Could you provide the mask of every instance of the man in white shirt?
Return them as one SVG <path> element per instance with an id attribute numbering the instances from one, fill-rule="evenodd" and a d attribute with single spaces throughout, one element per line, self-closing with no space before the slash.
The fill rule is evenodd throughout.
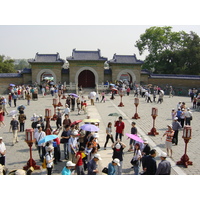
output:
<path id="1" fill-rule="evenodd" d="M 4 138 L 0 137 L 0 163 L 1 165 L 5 165 L 5 157 L 6 149 L 5 145 L 3 141 L 3 139 Z"/>
<path id="2" fill-rule="evenodd" d="M 66 113 L 69 117 L 70 111 L 70 109 L 67 103 L 65 106 L 64 112 L 64 116 Z"/>
<path id="3" fill-rule="evenodd" d="M 187 107 L 187 111 L 185 113 L 185 125 L 189 125 L 190 126 L 192 118 L 192 114 L 189 107 L 188 109 Z"/>
<path id="4" fill-rule="evenodd" d="M 44 157 L 46 152 L 45 149 L 45 143 L 39 144 L 38 143 L 40 140 L 46 136 L 46 134 L 43 130 L 42 132 L 42 128 L 40 124 L 38 124 L 37 127 L 38 131 L 37 129 L 34 136 L 36 140 L 36 144 L 38 151 L 41 162 L 43 162 Z"/>

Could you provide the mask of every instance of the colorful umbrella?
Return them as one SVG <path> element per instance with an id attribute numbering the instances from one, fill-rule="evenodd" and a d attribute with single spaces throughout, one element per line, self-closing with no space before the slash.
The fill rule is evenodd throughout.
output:
<path id="1" fill-rule="evenodd" d="M 99 131 L 99 128 L 97 126 L 90 124 L 85 124 L 81 126 L 80 129 L 87 131 L 96 132 L 94 131 Z"/>
<path id="2" fill-rule="evenodd" d="M 96 119 L 84 119 L 83 122 L 86 123 L 97 123 L 101 121 L 97 119 Z"/>
<path id="3" fill-rule="evenodd" d="M 38 144 L 46 143 L 47 142 L 55 139 L 59 136 L 55 135 L 48 135 L 46 136 L 40 140 L 39 140 Z"/>
<path id="4" fill-rule="evenodd" d="M 145 142 L 141 139 L 141 138 L 134 134 L 130 134 L 126 133 L 127 136 L 132 139 L 141 143 Z"/>
<path id="5" fill-rule="evenodd" d="M 84 120 L 77 120 L 72 123 L 70 124 L 73 125 L 78 124 L 79 123 L 83 121 Z"/>
<path id="6" fill-rule="evenodd" d="M 74 96 L 76 98 L 80 97 L 76 94 L 72 93 L 68 94 L 71 96 Z"/>

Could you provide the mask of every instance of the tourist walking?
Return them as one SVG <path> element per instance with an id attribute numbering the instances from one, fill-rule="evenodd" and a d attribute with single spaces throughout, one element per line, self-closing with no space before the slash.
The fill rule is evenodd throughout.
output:
<path id="1" fill-rule="evenodd" d="M 17 117 L 13 116 L 11 121 L 10 124 L 10 130 L 9 130 L 10 132 L 12 128 L 13 136 L 12 146 L 14 146 L 14 144 L 19 142 L 18 137 L 19 123 L 16 119 L 16 118 Z"/>
<path id="2" fill-rule="evenodd" d="M 133 164 L 133 168 L 135 173 L 135 175 L 139 175 L 140 163 L 140 161 L 142 157 L 141 153 L 140 146 L 137 142 L 135 145 L 133 158 L 132 159 L 133 163 L 131 164 Z"/>
<path id="3" fill-rule="evenodd" d="M 191 125 L 192 115 L 192 111 L 191 113 L 190 108 L 187 108 L 187 111 L 185 113 L 185 125 L 189 125 L 190 126 Z"/>
<path id="4" fill-rule="evenodd" d="M 107 144 L 109 140 L 110 138 L 113 144 L 114 142 L 114 141 L 112 133 L 112 124 L 113 123 L 109 122 L 106 129 L 106 141 L 104 145 L 104 150 L 106 150 L 106 149 Z"/>
<path id="5" fill-rule="evenodd" d="M 116 132 L 115 141 L 119 140 L 118 139 L 118 136 L 121 142 L 122 140 L 122 136 L 124 136 L 124 132 L 125 126 L 124 122 L 121 120 L 124 119 L 120 116 L 117 121 L 114 122 L 114 127 L 116 127 Z"/>
<path id="6" fill-rule="evenodd" d="M 79 150 L 76 154 L 76 169 L 77 175 L 85 175 L 84 171 L 84 167 L 82 157 L 82 153 L 84 153 L 85 149 L 85 148 L 81 146 L 79 149 Z"/>
<path id="7" fill-rule="evenodd" d="M 174 132 L 174 135 L 172 141 L 172 145 L 174 143 L 176 146 L 178 143 L 178 133 L 179 131 L 182 127 L 180 123 L 178 121 L 178 117 L 175 117 L 173 123 L 172 124 L 172 128 Z"/>
<path id="8" fill-rule="evenodd" d="M 88 175 L 97 175 L 98 172 L 99 174 L 98 165 L 98 161 L 101 160 L 102 160 L 100 156 L 100 154 L 95 154 L 93 158 L 94 159 L 92 159 L 87 163 Z"/>
<path id="9" fill-rule="evenodd" d="M 12 97 L 14 103 L 14 107 L 16 107 L 17 97 L 17 93 L 14 93 Z"/>
<path id="10" fill-rule="evenodd" d="M 1 129 L 3 124 L 4 128 L 6 126 L 4 122 L 4 119 L 5 113 L 1 107 L 0 108 L 0 127 Z"/>
<path id="11" fill-rule="evenodd" d="M 38 124 L 36 129 L 35 130 L 35 134 L 34 136 L 36 140 L 36 146 L 38 151 L 39 157 L 41 162 L 43 162 L 44 157 L 46 152 L 45 149 L 45 143 L 38 144 L 38 142 L 46 136 L 46 134 L 43 130 L 42 132 L 42 126 L 39 124 Z"/>
<path id="12" fill-rule="evenodd" d="M 132 122 L 131 134 L 133 135 L 137 135 L 137 131 L 136 124 L 135 122 Z M 130 142 L 129 143 L 130 147 L 128 151 L 131 152 L 129 151 L 133 151 L 133 145 L 135 144 L 135 140 L 134 140 L 130 138 Z"/>
<path id="13" fill-rule="evenodd" d="M 163 151 L 160 155 L 161 162 L 158 164 L 158 167 L 155 175 L 170 175 L 171 173 L 171 166 L 170 162 L 166 160 L 167 154 L 164 152 Z"/>
<path id="14" fill-rule="evenodd" d="M 3 137 L 0 137 L 0 164 L 5 166 L 5 159 L 6 151 L 6 147 L 3 141 Z"/>
<path id="15" fill-rule="evenodd" d="M 25 128 L 25 124 L 26 116 L 24 113 L 24 111 L 21 111 L 18 117 L 18 119 L 20 126 L 20 132 L 24 132 Z"/>
<path id="16" fill-rule="evenodd" d="M 65 127 L 64 125 L 64 130 L 61 135 L 61 143 L 63 143 L 64 149 L 64 155 L 66 160 L 70 159 L 69 158 L 68 146 L 68 142 L 71 135 L 70 126 L 71 125 L 66 125 Z"/>
<path id="17" fill-rule="evenodd" d="M 54 159 L 53 154 L 54 147 L 51 145 L 47 146 L 46 147 L 46 154 L 45 154 L 47 169 L 47 175 L 51 175 L 52 174 L 53 164 Z"/>

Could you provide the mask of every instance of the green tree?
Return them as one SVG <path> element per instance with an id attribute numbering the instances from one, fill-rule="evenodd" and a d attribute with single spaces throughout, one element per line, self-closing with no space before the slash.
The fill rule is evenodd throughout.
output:
<path id="1" fill-rule="evenodd" d="M 153 26 L 155 27 L 151 27 L 145 31 L 145 33 L 141 35 L 139 40 L 137 41 L 135 46 L 138 48 L 140 55 L 141 55 L 146 51 L 150 52 L 149 53 L 145 59 L 143 67 L 149 69 L 153 68 L 155 69 L 155 73 L 183 73 L 186 69 L 186 67 L 182 58 L 180 57 L 183 55 L 182 51 L 186 49 L 187 49 L 187 47 L 185 39 L 188 38 L 188 34 L 183 31 L 177 32 L 172 32 L 172 27 L 168 26 L 162 27 L 157 27 Z"/>
<path id="2" fill-rule="evenodd" d="M 21 70 L 25 68 L 31 68 L 29 63 L 26 61 L 28 60 L 22 59 L 19 61 L 19 64 L 15 64 L 15 66 L 14 66 L 16 70 Z"/>
<path id="3" fill-rule="evenodd" d="M 13 73 L 15 72 L 14 67 L 14 63 L 13 65 L 14 61 L 15 60 L 9 59 L 5 59 L 5 56 L 4 55 L 0 55 L 0 73 Z"/>

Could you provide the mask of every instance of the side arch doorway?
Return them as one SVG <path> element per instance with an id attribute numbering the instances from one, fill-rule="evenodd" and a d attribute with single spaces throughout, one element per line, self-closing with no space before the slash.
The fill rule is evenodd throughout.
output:
<path id="1" fill-rule="evenodd" d="M 81 72 L 80 73 L 78 77 L 78 86 L 82 86 L 84 88 L 91 87 L 95 87 L 95 76 L 93 72 L 89 70 L 84 70 Z"/>
<path id="2" fill-rule="evenodd" d="M 43 69 L 45 70 L 41 70 L 37 75 L 36 80 L 38 84 L 40 84 L 47 80 L 50 80 L 54 82 L 55 84 L 57 81 L 56 76 L 54 72 L 52 70 L 48 69 Z"/>

